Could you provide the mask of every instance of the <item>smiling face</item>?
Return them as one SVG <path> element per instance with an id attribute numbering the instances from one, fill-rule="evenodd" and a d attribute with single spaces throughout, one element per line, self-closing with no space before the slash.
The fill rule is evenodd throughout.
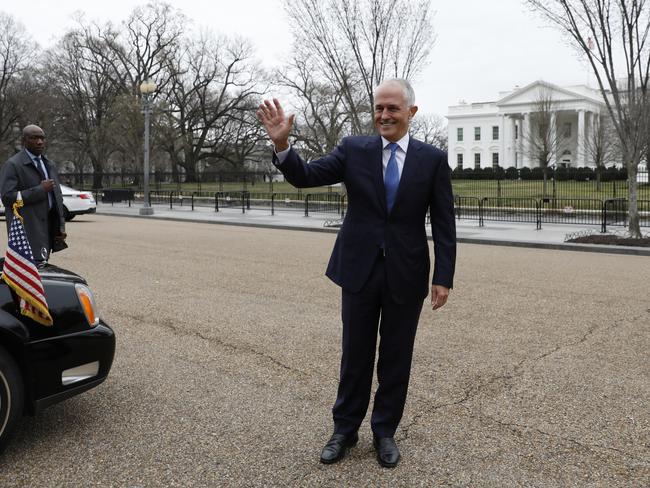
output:
<path id="1" fill-rule="evenodd" d="M 398 83 L 386 83 L 378 87 L 375 92 L 374 99 L 374 115 L 375 125 L 380 135 L 392 142 L 397 142 L 407 133 L 411 119 L 417 111 L 417 106 L 408 106 L 403 88 Z"/>

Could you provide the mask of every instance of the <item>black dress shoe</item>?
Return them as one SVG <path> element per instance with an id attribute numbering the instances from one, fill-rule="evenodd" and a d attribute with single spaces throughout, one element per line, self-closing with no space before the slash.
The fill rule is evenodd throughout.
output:
<path id="1" fill-rule="evenodd" d="M 375 438 L 374 439 L 374 446 L 377 454 L 377 458 L 380 465 L 387 468 L 393 468 L 398 464 L 400 457 L 400 453 L 393 437 Z"/>
<path id="2" fill-rule="evenodd" d="M 331 464 L 336 462 L 343 458 L 345 455 L 347 448 L 352 447 L 358 443 L 358 435 L 356 432 L 350 435 L 340 434 L 333 434 L 322 450 L 321 455 L 320 462 L 326 464 Z"/>

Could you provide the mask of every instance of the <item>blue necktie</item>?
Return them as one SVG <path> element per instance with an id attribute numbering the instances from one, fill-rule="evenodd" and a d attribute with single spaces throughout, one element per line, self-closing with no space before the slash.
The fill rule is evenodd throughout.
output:
<path id="1" fill-rule="evenodd" d="M 386 168 L 384 179 L 386 195 L 386 200 L 388 212 L 390 212 L 394 204 L 399 183 L 399 174 L 396 155 L 396 152 L 399 146 L 395 143 L 389 143 L 387 147 L 392 151 Z"/>

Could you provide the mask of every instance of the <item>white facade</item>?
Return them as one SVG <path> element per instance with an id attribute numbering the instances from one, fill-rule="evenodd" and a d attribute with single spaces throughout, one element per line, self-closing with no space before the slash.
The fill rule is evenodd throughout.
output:
<path id="1" fill-rule="evenodd" d="M 512 91 L 500 93 L 497 101 L 450 106 L 448 116 L 448 149 L 449 163 L 452 168 L 483 168 L 496 166 L 521 168 L 539 166 L 533 155 L 533 138 L 527 135 L 535 131 L 533 114 L 537 111 L 542 99 L 551 100 L 551 123 L 557 135 L 554 153 L 549 165 L 582 167 L 594 165 L 588 156 L 587 145 L 588 131 L 593 131 L 595 118 L 605 111 L 605 105 L 599 91 L 583 85 L 567 87 L 561 87 L 542 81 L 537 81 L 522 88 L 516 88 Z"/>

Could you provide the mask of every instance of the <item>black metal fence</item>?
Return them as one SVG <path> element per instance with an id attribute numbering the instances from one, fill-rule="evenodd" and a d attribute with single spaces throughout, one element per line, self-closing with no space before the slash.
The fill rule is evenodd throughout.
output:
<path id="1" fill-rule="evenodd" d="M 563 168 L 549 169 L 545 180 L 541 168 L 501 169 L 484 168 L 480 170 L 465 169 L 452 171 L 452 187 L 455 195 L 482 198 L 560 198 L 605 199 L 627 198 L 629 194 L 629 185 L 626 171 L 611 168 L 600 172 L 587 168 Z M 283 191 L 292 191 L 303 197 L 305 193 L 314 193 L 321 191 L 332 193 L 343 193 L 342 188 L 335 186 L 320 190 L 311 189 L 304 192 L 299 189 L 289 190 L 281 174 L 273 171 L 219 172 L 196 172 L 193 177 L 167 172 L 151 172 L 150 177 L 150 188 L 154 191 L 173 191 L 179 194 L 197 192 L 229 192 L 248 191 L 252 193 L 279 193 Z M 107 173 L 98 176 L 91 173 L 60 173 L 62 183 L 81 189 L 93 188 L 143 190 L 143 174 L 122 171 Z M 638 174 L 638 199 L 650 200 L 649 174 L 646 170 Z"/>
<path id="2" fill-rule="evenodd" d="M 482 198 L 457 195 L 454 198 L 455 213 L 457 220 L 477 220 L 482 227 L 485 221 L 497 221 L 531 223 L 540 229 L 543 223 L 552 224 L 597 225 L 605 233 L 608 226 L 628 226 L 628 200 L 621 198 L 604 200 L 585 198 L 508 198 L 486 197 Z M 209 208 L 217 212 L 232 209 L 245 213 L 250 210 L 267 211 L 273 216 L 277 212 L 289 212 L 300 213 L 307 217 L 316 214 L 344 218 L 347 208 L 347 196 L 337 193 L 255 193 L 247 191 L 215 192 L 197 191 L 185 193 L 181 192 L 156 190 L 150 192 L 150 201 L 152 205 L 164 205 L 172 209 L 176 208 L 192 210 L 196 208 Z M 143 192 L 124 192 L 118 194 L 124 199 L 116 198 L 112 189 L 95 191 L 96 201 L 113 204 L 122 200 L 131 206 L 133 202 L 143 202 Z M 639 219 L 641 227 L 650 227 L 650 199 L 638 200 Z"/>
<path id="3" fill-rule="evenodd" d="M 570 198 L 544 199 L 484 198 L 455 196 L 455 211 L 457 220 L 478 220 L 479 226 L 483 226 L 485 221 L 499 221 L 535 223 L 537 228 L 541 229 L 543 223 L 554 224 L 596 225 L 601 227 L 601 232 L 606 232 L 608 226 L 628 226 L 628 201 L 624 199 L 610 199 L 606 200 Z M 638 200 L 639 223 L 641 227 L 650 227 L 650 200 Z"/>

